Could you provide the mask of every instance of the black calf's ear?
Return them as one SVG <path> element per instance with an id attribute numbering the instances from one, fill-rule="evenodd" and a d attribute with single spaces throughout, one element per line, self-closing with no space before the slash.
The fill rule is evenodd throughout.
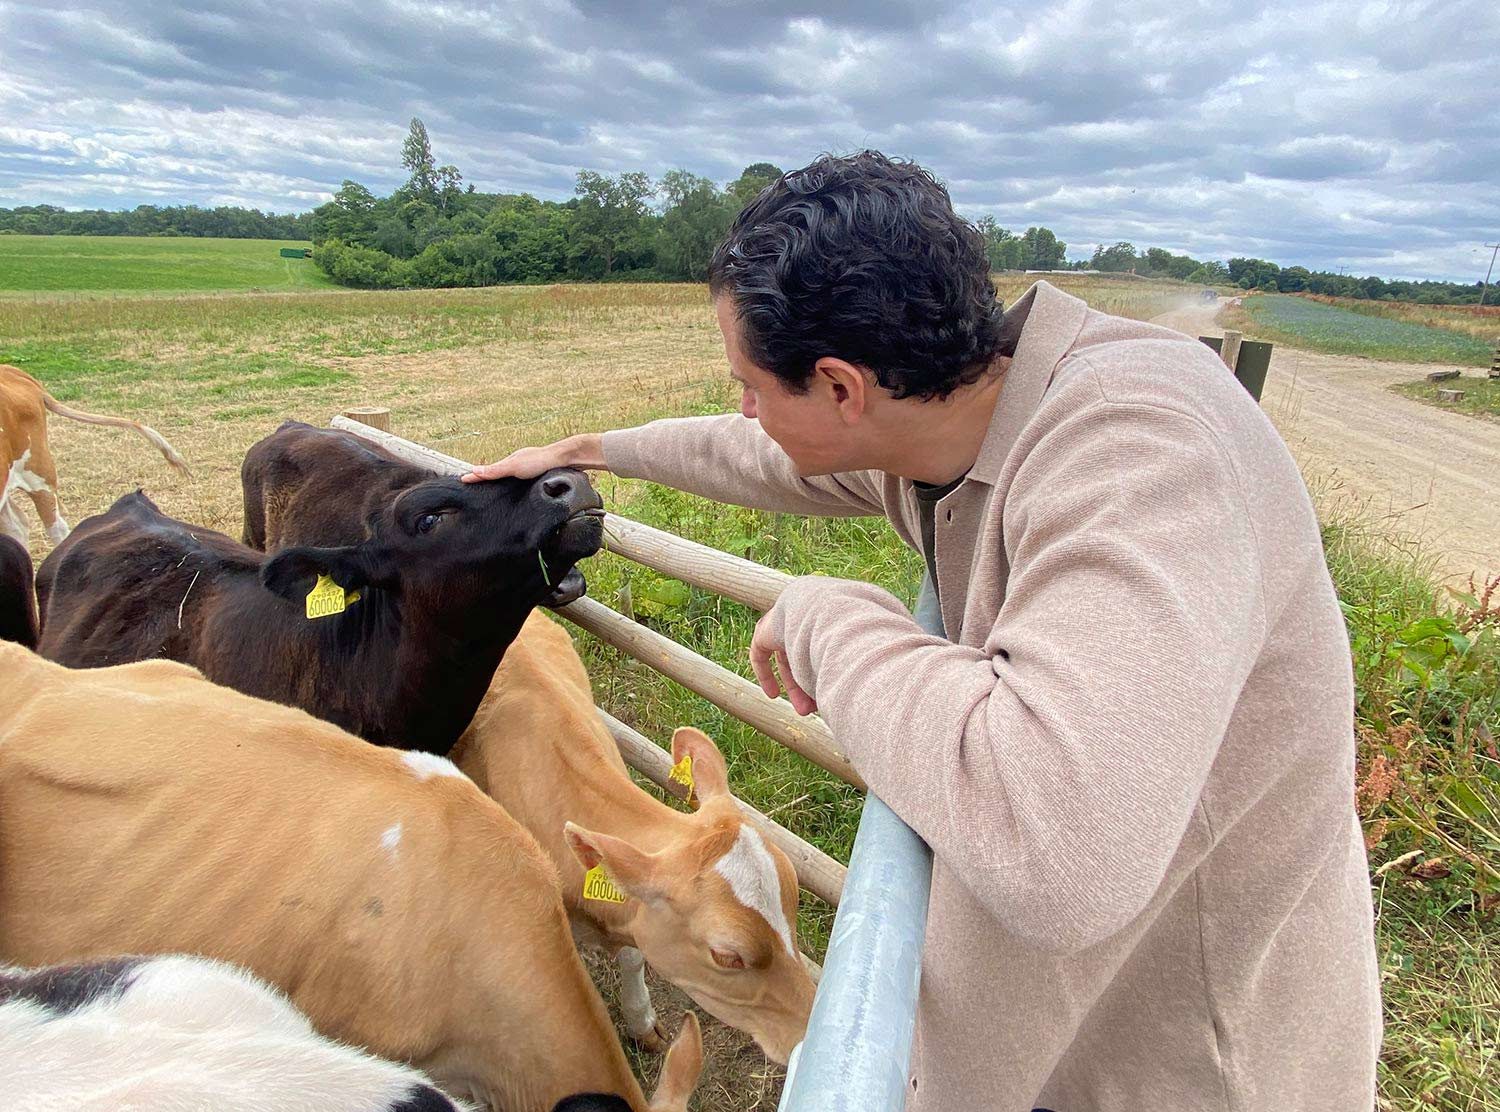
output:
<path id="1" fill-rule="evenodd" d="M 327 575 L 341 587 L 352 590 L 367 586 L 370 580 L 358 558 L 358 549 L 354 546 L 339 548 L 298 547 L 283 550 L 263 565 L 260 577 L 264 588 L 294 603 L 303 600 L 316 584 L 320 575 Z"/>

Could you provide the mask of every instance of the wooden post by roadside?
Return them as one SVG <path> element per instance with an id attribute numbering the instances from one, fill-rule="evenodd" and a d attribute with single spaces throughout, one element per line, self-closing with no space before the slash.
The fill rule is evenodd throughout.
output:
<path id="1" fill-rule="evenodd" d="M 1232 371 L 1236 369 L 1243 334 L 1239 331 L 1225 329 L 1220 352 L 1221 357 L 1228 368 Z"/>
<path id="2" fill-rule="evenodd" d="M 380 430 L 387 432 L 391 431 L 391 412 L 389 408 L 374 406 L 363 406 L 347 409 L 341 412 L 343 416 Z"/>

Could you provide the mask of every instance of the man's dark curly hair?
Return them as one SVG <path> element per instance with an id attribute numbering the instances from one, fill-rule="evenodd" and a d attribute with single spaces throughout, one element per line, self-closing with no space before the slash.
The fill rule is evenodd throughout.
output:
<path id="1" fill-rule="evenodd" d="M 997 300 L 982 235 L 954 212 L 947 190 L 922 166 L 867 150 L 848 157 L 822 156 L 806 168 L 785 174 L 763 190 L 737 217 L 709 266 L 710 291 L 732 297 L 749 357 L 797 393 L 807 390 L 817 359 L 830 355 L 866 368 L 897 398 L 940 398 L 982 377 L 1001 345 L 1002 304 Z"/>

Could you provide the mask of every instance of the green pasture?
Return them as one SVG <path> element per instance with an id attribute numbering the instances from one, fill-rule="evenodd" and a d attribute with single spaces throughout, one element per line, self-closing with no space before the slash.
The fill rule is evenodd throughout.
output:
<path id="1" fill-rule="evenodd" d="M 280 258 L 281 247 L 309 247 L 308 243 L 275 240 L 154 237 L 0 235 L 0 298 L 7 294 L 72 293 L 94 295 L 107 293 L 161 291 L 294 290 L 332 287 L 332 283 L 310 259 Z"/>
<path id="2" fill-rule="evenodd" d="M 1452 363 L 1463 365 L 1488 365 L 1492 347 L 1480 338 L 1453 330 L 1360 313 L 1309 299 L 1275 294 L 1259 294 L 1245 298 L 1240 308 L 1227 313 L 1226 322 L 1244 331 L 1248 337 L 1282 342 L 1319 351 L 1396 361 Z"/>

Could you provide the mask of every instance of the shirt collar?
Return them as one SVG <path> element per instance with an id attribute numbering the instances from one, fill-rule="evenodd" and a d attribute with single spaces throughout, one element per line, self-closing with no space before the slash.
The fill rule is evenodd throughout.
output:
<path id="1" fill-rule="evenodd" d="M 1005 378 L 989 428 L 968 478 L 991 485 L 996 482 L 1009 452 L 1039 406 L 1058 364 L 1074 346 L 1089 310 L 1085 302 L 1040 279 L 1005 312 L 1007 317 L 1018 315 L 1025 318 L 1015 352 Z"/>

